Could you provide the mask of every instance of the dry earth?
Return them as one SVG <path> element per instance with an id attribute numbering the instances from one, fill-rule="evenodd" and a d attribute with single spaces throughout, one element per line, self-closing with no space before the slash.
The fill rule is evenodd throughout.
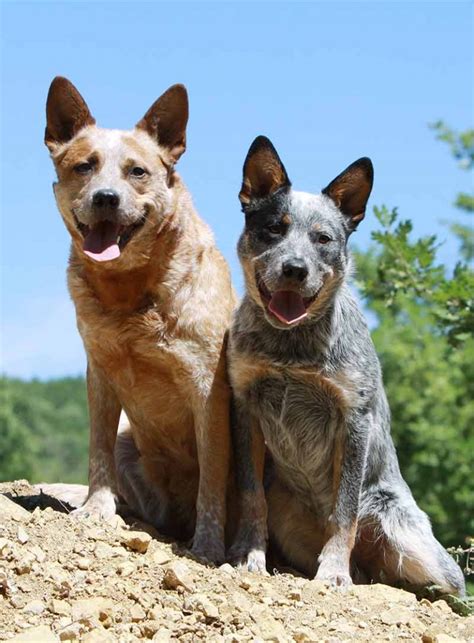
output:
<path id="1" fill-rule="evenodd" d="M 446 643 L 457 641 L 474 641 L 474 617 L 458 617 L 445 602 L 418 601 L 413 594 L 381 585 L 357 586 L 344 593 L 329 589 L 323 584 L 286 574 L 265 577 L 239 572 L 226 564 L 218 568 L 207 567 L 191 559 L 185 550 L 167 541 L 148 526 L 131 521 L 127 524 L 118 516 L 108 523 L 75 519 L 46 504 L 26 482 L 0 484 L 0 511 L 0 640 L 41 641 L 127 642 L 145 639 L 156 641 L 254 641 L 416 641 Z"/>

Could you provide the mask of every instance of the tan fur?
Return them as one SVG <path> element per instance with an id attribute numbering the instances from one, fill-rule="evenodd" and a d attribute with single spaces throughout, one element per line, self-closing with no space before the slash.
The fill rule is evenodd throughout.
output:
<path id="1" fill-rule="evenodd" d="M 215 246 L 210 230 L 194 211 L 188 191 L 170 164 L 184 149 L 184 133 L 170 133 L 182 136 L 177 142 L 171 137 L 167 148 L 160 147 L 145 128 L 144 119 L 133 132 L 116 132 L 87 125 L 70 141 L 48 141 L 59 179 L 55 192 L 59 208 L 72 237 L 72 247 L 68 271 L 68 284 L 76 309 L 78 326 L 88 356 L 88 385 L 91 428 L 89 510 L 101 513 L 111 512 L 110 500 L 94 502 L 104 489 L 117 496 L 114 457 L 114 448 L 121 409 L 126 412 L 147 484 L 165 491 L 171 504 L 182 517 L 179 538 L 195 532 L 194 551 L 198 555 L 214 559 L 222 559 L 226 493 L 230 452 L 229 423 L 229 391 L 225 363 L 225 335 L 235 301 L 227 265 Z M 145 223 L 130 240 L 117 260 L 101 263 L 92 260 L 82 250 L 83 239 L 72 214 L 88 189 L 87 179 L 74 173 L 74 165 L 94 158 L 98 174 L 107 162 L 124 183 L 123 189 L 135 209 L 147 212 Z M 129 165 L 140 165 L 150 170 L 150 175 L 139 181 L 128 177 Z M 169 104 L 169 97 L 158 109 Z M 146 118 L 153 119 L 150 109 Z"/>

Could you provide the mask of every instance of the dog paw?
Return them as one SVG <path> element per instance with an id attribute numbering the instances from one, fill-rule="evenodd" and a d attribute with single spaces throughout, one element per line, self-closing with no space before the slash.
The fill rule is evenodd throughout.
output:
<path id="1" fill-rule="evenodd" d="M 248 548 L 234 547 L 230 551 L 228 557 L 231 563 L 240 570 L 247 571 L 264 575 L 268 575 L 266 567 L 266 555 L 264 550 L 255 548 L 248 551 Z"/>
<path id="2" fill-rule="evenodd" d="M 353 583 L 352 579 L 348 571 L 342 568 L 338 568 L 334 565 L 321 562 L 314 580 L 323 582 L 334 588 L 342 590 L 348 589 Z"/>
<path id="3" fill-rule="evenodd" d="M 202 562 L 207 564 L 211 563 L 212 564 L 219 565 L 225 562 L 225 551 L 223 542 L 212 541 L 207 539 L 200 539 L 195 541 L 190 551 L 192 556 Z"/>
<path id="4" fill-rule="evenodd" d="M 84 505 L 72 511 L 70 515 L 79 519 L 86 519 L 90 517 L 98 518 L 103 520 L 107 520 L 113 517 L 116 513 L 116 504 L 114 496 L 111 492 L 103 492 L 103 491 L 92 495 L 85 503 Z"/>

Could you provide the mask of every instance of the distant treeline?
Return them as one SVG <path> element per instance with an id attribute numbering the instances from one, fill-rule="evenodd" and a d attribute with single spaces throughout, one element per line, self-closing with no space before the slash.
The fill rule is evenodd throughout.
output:
<path id="1" fill-rule="evenodd" d="M 48 381 L 25 381 L 2 377 L 0 383 L 0 479 L 4 481 L 20 478 L 25 478 L 33 482 L 48 481 L 76 482 L 87 483 L 88 453 L 88 416 L 85 381 L 83 377 L 67 378 Z"/>

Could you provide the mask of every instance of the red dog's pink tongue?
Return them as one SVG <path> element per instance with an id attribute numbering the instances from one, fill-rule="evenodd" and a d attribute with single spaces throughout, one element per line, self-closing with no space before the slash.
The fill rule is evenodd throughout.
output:
<path id="1" fill-rule="evenodd" d="M 297 322 L 306 317 L 307 313 L 303 298 L 298 293 L 291 291 L 285 291 L 277 291 L 273 294 L 268 307 L 271 312 L 282 322 L 289 325 Z"/>
<path id="2" fill-rule="evenodd" d="M 84 240 L 83 249 L 85 254 L 97 261 L 108 261 L 117 258 L 120 254 L 120 250 L 117 241 L 117 237 L 119 229 L 119 224 L 107 221 L 98 224 L 90 230 Z"/>

